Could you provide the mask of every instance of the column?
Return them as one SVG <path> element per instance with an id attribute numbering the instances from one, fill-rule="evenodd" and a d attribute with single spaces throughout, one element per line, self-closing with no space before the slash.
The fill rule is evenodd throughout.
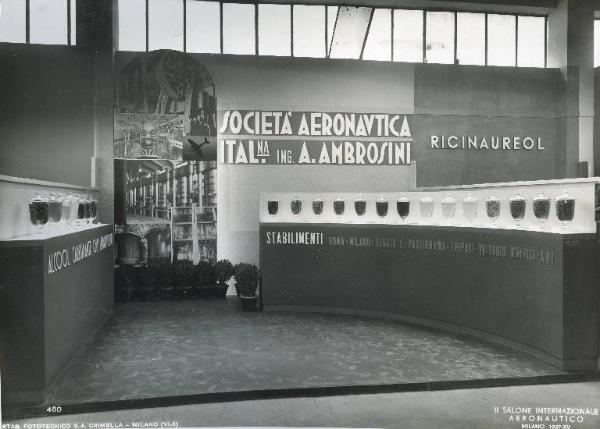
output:
<path id="1" fill-rule="evenodd" d="M 168 182 L 163 182 L 161 183 L 162 191 L 162 199 L 161 203 L 162 207 L 167 207 L 168 205 L 167 192 L 168 194 Z"/>
<path id="2" fill-rule="evenodd" d="M 161 184 L 162 188 L 162 196 L 161 203 L 163 207 L 167 207 L 168 205 L 168 183 L 165 181 L 164 180 Z"/>
<path id="3" fill-rule="evenodd" d="M 147 187 L 145 183 L 142 180 L 142 207 L 145 208 L 146 206 L 147 191 Z"/>
<path id="4" fill-rule="evenodd" d="M 160 194 L 159 192 L 160 182 L 158 174 L 155 173 L 154 179 L 155 181 L 155 197 L 154 202 L 155 206 L 158 206 L 160 202 Z"/>
<path id="5" fill-rule="evenodd" d="M 193 162 L 189 162 L 188 165 L 188 196 L 189 200 L 188 203 L 193 203 L 193 197 L 194 193 L 193 184 L 193 179 L 195 167 L 195 163 Z"/>
<path id="6" fill-rule="evenodd" d="M 136 214 L 137 214 L 136 205 L 137 207 L 137 183 L 135 183 L 132 190 L 133 190 L 133 198 L 132 205 L 134 209 L 133 208 L 133 213 Z"/>
<path id="7" fill-rule="evenodd" d="M 165 176 L 165 184 L 166 188 L 165 197 L 167 200 L 171 194 L 171 198 L 172 198 L 171 189 L 171 178 L 172 170 L 168 169 L 167 170 Z"/>
<path id="8" fill-rule="evenodd" d="M 113 147 L 114 104 L 113 87 L 113 42 L 116 38 L 113 33 L 118 26 L 113 26 L 113 12 L 114 0 L 77 0 L 75 10 L 71 12 L 75 14 L 76 46 L 89 53 L 89 61 L 93 68 L 93 98 L 89 100 L 90 107 L 93 111 L 93 132 L 89 135 L 94 148 L 92 162 L 93 168 L 91 184 L 99 189 L 98 199 L 99 206 L 98 221 L 104 223 L 120 223 L 113 216 L 121 216 L 122 209 L 114 206 L 115 202 L 119 203 L 115 196 L 118 192 L 114 187 L 119 185 L 113 180 L 118 175 L 114 172 Z M 114 19 L 116 24 L 117 16 L 115 12 Z"/>
<path id="9" fill-rule="evenodd" d="M 559 174 L 565 177 L 573 177 L 593 175 L 595 166 L 600 169 L 599 163 L 594 161 L 594 140 L 593 136 L 594 120 L 594 72 L 593 67 L 594 49 L 593 44 L 594 22 L 594 0 L 559 0 L 556 7 L 549 16 L 548 23 L 548 66 L 560 68 L 565 83 L 564 96 L 559 111 L 559 141 L 564 141 L 564 146 L 559 148 L 558 165 Z"/>
<path id="10" fill-rule="evenodd" d="M 187 205 L 189 202 L 189 187 L 187 177 L 184 172 L 184 174 L 181 178 L 182 194 L 182 205 Z"/>
<path id="11" fill-rule="evenodd" d="M 202 179 L 202 167 L 205 163 L 202 161 L 198 161 L 197 165 L 196 166 L 196 183 L 198 183 L 198 204 L 201 208 L 202 207 L 206 206 L 205 202 L 204 193 L 204 182 Z"/>
<path id="12" fill-rule="evenodd" d="M 148 178 L 148 183 L 150 198 L 150 203 L 151 207 L 154 203 L 155 199 L 155 177 L 154 173 L 151 173 L 149 180 Z"/>
<path id="13" fill-rule="evenodd" d="M 173 206 L 177 206 L 177 172 L 175 168 L 172 171 L 172 188 L 171 193 L 173 201 Z"/>

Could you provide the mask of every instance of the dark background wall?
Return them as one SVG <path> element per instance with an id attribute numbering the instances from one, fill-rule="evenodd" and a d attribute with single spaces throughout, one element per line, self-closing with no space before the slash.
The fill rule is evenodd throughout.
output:
<path id="1" fill-rule="evenodd" d="M 90 168 L 94 147 L 94 72 L 93 63 L 88 51 L 75 47 L 0 44 L 0 174 L 61 182 L 90 187 Z"/>
<path id="2" fill-rule="evenodd" d="M 416 64 L 414 76 L 414 107 L 415 117 L 413 129 L 415 134 L 414 158 L 417 162 L 417 182 L 419 186 L 462 184 L 558 178 L 564 169 L 561 161 L 564 141 L 560 133 L 560 102 L 564 94 L 562 78 L 558 69 L 460 66 L 429 64 Z M 541 137 L 545 151 L 525 150 L 444 150 L 432 149 L 428 139 L 433 135 L 521 136 Z"/>

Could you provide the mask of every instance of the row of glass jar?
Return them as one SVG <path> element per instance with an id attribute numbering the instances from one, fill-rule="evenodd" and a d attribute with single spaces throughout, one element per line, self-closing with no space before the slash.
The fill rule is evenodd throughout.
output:
<path id="1" fill-rule="evenodd" d="M 555 200 L 557 218 L 563 222 L 569 222 L 573 220 L 575 211 L 575 199 L 565 193 Z M 532 199 L 533 211 L 535 218 L 541 221 L 547 220 L 550 214 L 551 199 L 541 194 Z M 519 195 L 508 199 L 511 217 L 518 223 L 525 217 L 527 206 L 527 200 Z M 463 215 L 471 223 L 477 216 L 479 199 L 469 195 L 462 200 Z M 486 216 L 494 222 L 500 217 L 502 206 L 501 200 L 492 196 L 485 200 Z M 425 219 L 430 219 L 434 213 L 434 200 L 430 197 L 426 196 L 418 199 L 420 216 Z M 440 203 L 442 216 L 447 219 L 454 218 L 456 213 L 456 200 L 450 196 L 446 196 Z M 402 197 L 397 200 L 396 205 L 397 213 L 403 221 L 409 216 L 411 207 L 411 199 Z M 376 200 L 375 204 L 377 215 L 382 218 L 387 216 L 389 203 L 382 195 Z M 361 216 L 366 215 L 367 201 L 359 196 L 354 202 L 354 208 L 356 215 Z M 345 211 L 345 200 L 338 196 L 333 202 L 334 213 L 338 216 L 342 216 Z M 299 215 L 302 210 L 302 200 L 293 198 L 290 203 L 290 209 L 293 215 Z M 324 202 L 319 197 L 312 201 L 313 213 L 318 216 L 323 212 Z M 267 210 L 270 215 L 276 215 L 279 209 L 279 201 L 270 199 L 267 203 Z"/>
<path id="2" fill-rule="evenodd" d="M 89 195 L 51 193 L 47 198 L 37 193 L 29 202 L 29 211 L 31 223 L 37 228 L 41 230 L 45 228 L 55 227 L 80 226 L 93 223 L 97 217 L 97 201 L 93 196 Z"/>

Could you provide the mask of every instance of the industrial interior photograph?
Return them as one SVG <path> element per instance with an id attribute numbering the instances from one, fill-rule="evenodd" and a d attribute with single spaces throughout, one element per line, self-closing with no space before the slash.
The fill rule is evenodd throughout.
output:
<path id="1" fill-rule="evenodd" d="M 0 0 L 0 422 L 3 429 L 62 429 L 204 427 L 457 428 L 600 428 L 600 112 L 600 14 L 600 0 L 47 0 Z"/>

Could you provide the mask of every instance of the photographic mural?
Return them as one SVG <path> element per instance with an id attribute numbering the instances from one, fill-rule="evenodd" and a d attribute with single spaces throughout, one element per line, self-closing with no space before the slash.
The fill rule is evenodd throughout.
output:
<path id="1" fill-rule="evenodd" d="M 216 224 L 217 220 L 216 197 L 216 138 L 217 130 L 216 119 L 217 105 L 214 82 L 205 68 L 193 56 L 175 51 L 161 50 L 147 54 L 140 54 L 119 67 L 117 80 L 116 105 L 114 116 L 115 202 L 116 263 L 118 267 L 134 266 L 141 267 L 190 261 L 195 264 L 201 261 L 216 262 Z"/>
<path id="2" fill-rule="evenodd" d="M 178 160 L 182 159 L 184 132 L 184 116 L 169 114 L 142 114 L 118 113 L 114 116 L 114 157 L 128 159 L 169 159 Z"/>

